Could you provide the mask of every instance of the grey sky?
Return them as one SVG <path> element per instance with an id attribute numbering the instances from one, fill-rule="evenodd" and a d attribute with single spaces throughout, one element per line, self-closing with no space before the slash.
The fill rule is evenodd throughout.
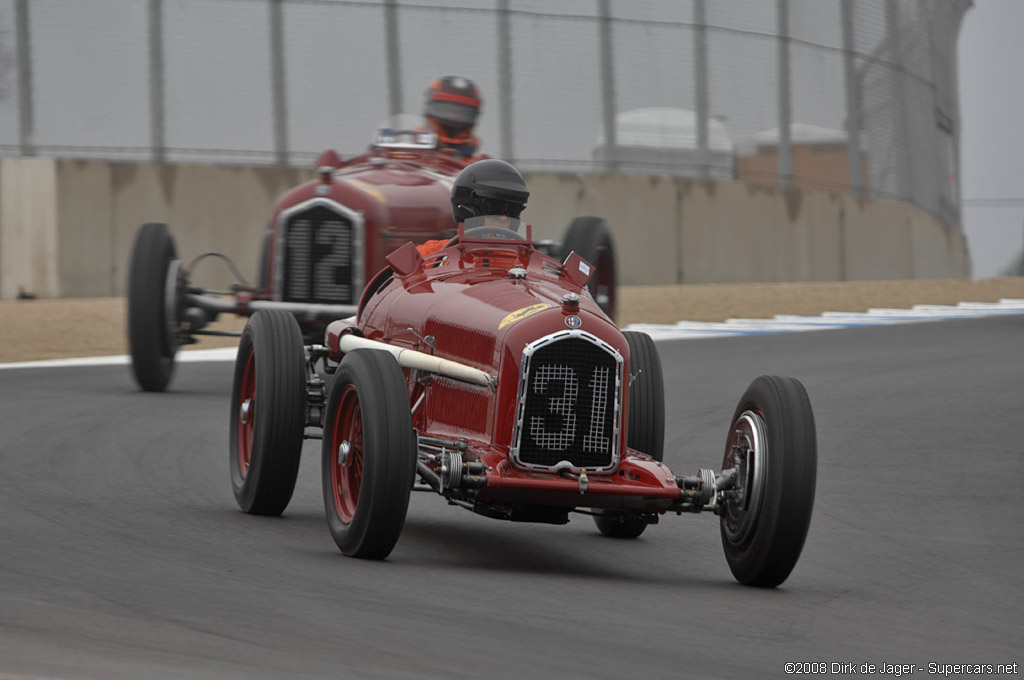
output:
<path id="1" fill-rule="evenodd" d="M 962 126 L 961 145 L 961 171 L 963 199 L 1002 198 L 1020 199 L 1014 207 L 994 207 L 972 206 L 969 199 L 963 210 L 963 223 L 971 252 L 974 275 L 978 277 L 994 276 L 1020 256 L 1024 243 L 1024 79 L 1019 70 L 1024 62 L 1024 43 L 1020 40 L 1024 26 L 1024 3 L 1019 0 L 976 0 L 965 16 L 959 43 L 959 77 Z"/>

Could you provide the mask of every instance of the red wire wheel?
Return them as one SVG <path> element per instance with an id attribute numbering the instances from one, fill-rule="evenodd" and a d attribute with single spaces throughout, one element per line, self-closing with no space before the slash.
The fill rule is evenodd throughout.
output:
<path id="1" fill-rule="evenodd" d="M 373 559 L 384 559 L 391 553 L 403 529 L 416 467 L 415 435 L 412 426 L 408 383 L 395 358 L 386 351 L 362 349 L 347 353 L 336 371 L 328 399 L 322 453 L 322 478 L 325 513 L 332 538 L 344 555 Z"/>
<path id="2" fill-rule="evenodd" d="M 247 476 L 252 456 L 254 404 L 255 396 L 255 357 L 250 345 L 249 351 L 245 354 L 243 373 L 240 386 L 237 443 L 238 472 L 243 479 Z"/>
<path id="3" fill-rule="evenodd" d="M 353 385 L 349 384 L 344 389 L 340 397 L 332 429 L 331 449 L 337 453 L 331 466 L 331 484 L 336 514 L 343 524 L 350 524 L 355 516 L 359 498 L 359 492 L 362 480 L 363 457 L 362 413 L 359 407 L 358 395 Z"/>
<path id="4" fill-rule="evenodd" d="M 280 515 L 286 508 L 293 494 L 298 472 L 305 424 L 306 375 L 304 347 L 300 329 L 294 317 L 288 312 L 275 310 L 258 312 L 247 323 L 240 340 L 235 366 L 229 421 L 229 463 L 233 493 L 240 508 L 247 513 L 261 515 Z"/>

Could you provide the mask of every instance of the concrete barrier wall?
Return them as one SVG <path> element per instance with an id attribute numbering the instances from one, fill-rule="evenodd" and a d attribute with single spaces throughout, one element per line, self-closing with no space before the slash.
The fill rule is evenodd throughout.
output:
<path id="1" fill-rule="evenodd" d="M 535 173 L 525 176 L 532 193 L 525 216 L 534 226 L 534 237 L 560 240 L 571 219 L 582 214 L 605 217 L 615 237 L 621 283 L 637 284 L 857 280 L 964 277 L 970 275 L 964 236 L 908 204 L 856 199 L 849 195 L 771 188 L 740 182 L 716 182 L 650 176 L 574 175 Z M 0 298 L 12 298 L 23 292 L 43 297 L 96 297 L 124 295 L 132 241 L 139 226 L 146 222 L 168 222 L 185 264 L 201 253 L 216 251 L 230 255 L 250 281 L 255 281 L 260 242 L 278 196 L 314 173 L 291 169 L 8 158 L 0 163 Z M 213 264 L 201 268 L 197 284 L 218 287 L 234 280 L 225 266 Z"/>
<path id="2" fill-rule="evenodd" d="M 60 289 L 58 258 L 57 206 L 55 166 L 52 161 L 37 159 L 16 160 L 4 159 L 0 161 L 0 298 L 16 297 L 21 293 L 34 293 L 44 296 L 56 296 Z"/>
<path id="3" fill-rule="evenodd" d="M 847 194 L 785 189 L 731 181 L 705 181 L 666 177 L 532 174 L 526 177 L 532 193 L 525 216 L 535 225 L 535 236 L 557 239 L 574 215 L 588 214 L 605 217 L 615 236 L 621 281 L 626 284 L 646 284 L 870 280 L 917 278 L 955 278 L 971 276 L 965 236 L 909 204 L 859 199 Z"/>

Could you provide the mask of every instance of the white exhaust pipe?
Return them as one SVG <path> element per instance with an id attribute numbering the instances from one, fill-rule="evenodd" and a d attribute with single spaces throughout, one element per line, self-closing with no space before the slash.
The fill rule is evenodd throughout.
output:
<path id="1" fill-rule="evenodd" d="M 372 349 L 386 351 L 392 354 L 402 367 L 438 374 L 454 379 L 495 389 L 497 380 L 482 370 L 453 361 L 444 359 L 411 349 L 398 347 L 381 342 L 357 336 L 353 333 L 345 333 L 339 336 L 339 349 L 344 353 L 358 349 Z"/>

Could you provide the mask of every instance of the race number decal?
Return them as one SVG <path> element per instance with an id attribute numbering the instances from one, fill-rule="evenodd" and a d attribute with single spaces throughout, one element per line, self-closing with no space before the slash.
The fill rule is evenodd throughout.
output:
<path id="1" fill-rule="evenodd" d="M 562 450 L 568 449 L 575 438 L 576 430 L 576 419 L 575 406 L 578 394 L 578 380 L 575 372 L 570 366 L 549 365 L 538 368 L 532 387 L 537 393 L 546 394 L 550 383 L 560 383 L 562 387 L 560 396 L 553 396 L 548 399 L 549 414 L 557 417 L 534 416 L 530 417 L 530 433 L 536 443 L 545 449 Z M 551 421 L 557 421 L 559 425 L 557 429 L 549 430 L 548 426 L 555 423 Z"/>
<path id="2" fill-rule="evenodd" d="M 536 444 L 545 449 L 557 451 L 567 451 L 576 440 L 578 419 L 587 420 L 587 425 L 582 439 L 583 451 L 601 453 L 608 450 L 609 438 L 604 435 L 604 425 L 610 390 L 610 369 L 606 367 L 596 367 L 586 384 L 590 399 L 580 402 L 580 379 L 573 367 L 566 365 L 546 365 L 538 368 L 533 379 L 533 391 L 547 396 L 547 414 L 530 416 L 530 434 Z"/>
<path id="3" fill-rule="evenodd" d="M 331 214 L 327 217 L 328 211 L 321 210 L 324 216 L 316 215 L 292 219 L 288 229 L 286 278 L 287 276 L 286 296 L 287 300 L 330 303 L 349 300 L 352 295 L 353 234 L 348 224 Z"/>

